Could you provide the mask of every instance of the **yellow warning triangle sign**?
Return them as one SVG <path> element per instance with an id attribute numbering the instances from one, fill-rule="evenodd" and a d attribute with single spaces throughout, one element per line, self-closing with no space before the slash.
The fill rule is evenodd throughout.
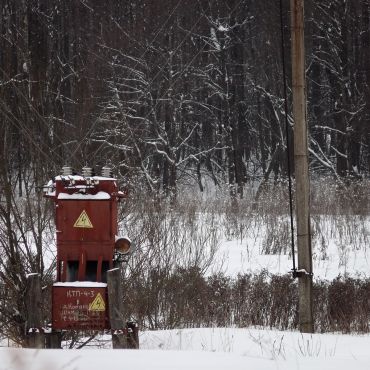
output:
<path id="1" fill-rule="evenodd" d="M 100 293 L 98 293 L 95 298 L 89 305 L 89 310 L 92 311 L 105 311 L 105 303 Z"/>
<path id="2" fill-rule="evenodd" d="M 83 210 L 79 217 L 77 219 L 74 225 L 74 227 L 79 228 L 93 228 L 93 226 L 85 210 Z"/>

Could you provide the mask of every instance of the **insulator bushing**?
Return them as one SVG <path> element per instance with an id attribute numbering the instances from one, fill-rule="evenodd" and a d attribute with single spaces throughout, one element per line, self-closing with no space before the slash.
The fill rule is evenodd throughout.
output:
<path id="1" fill-rule="evenodd" d="M 102 170 L 102 176 L 105 177 L 112 177 L 112 169 L 109 167 L 103 167 Z"/>
<path id="2" fill-rule="evenodd" d="M 88 167 L 83 167 L 82 170 L 82 175 L 85 177 L 91 177 L 92 175 L 92 168 Z"/>
<path id="3" fill-rule="evenodd" d="M 68 166 L 63 166 L 62 169 L 62 175 L 65 176 L 71 176 L 72 174 L 72 167 Z"/>

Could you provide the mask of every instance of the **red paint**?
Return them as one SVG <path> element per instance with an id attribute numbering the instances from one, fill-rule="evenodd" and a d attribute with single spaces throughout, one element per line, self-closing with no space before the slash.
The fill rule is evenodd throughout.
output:
<path id="1" fill-rule="evenodd" d="M 80 176 L 58 176 L 55 181 L 55 193 L 46 195 L 55 201 L 55 217 L 57 237 L 57 282 L 90 281 L 97 282 L 106 281 L 106 271 L 113 266 L 115 238 L 117 231 L 117 203 L 123 194 L 118 191 L 116 179 L 92 177 L 85 178 Z M 52 326 L 56 329 L 104 329 L 109 328 L 109 324 L 107 296 L 107 288 L 70 288 L 57 286 L 53 288 Z M 99 292 L 103 296 L 106 307 L 104 311 L 88 310 L 88 305 Z M 70 293 L 74 289 L 77 293 Z"/>
<path id="2" fill-rule="evenodd" d="M 107 289 L 102 287 L 93 287 L 89 288 L 83 287 L 62 287 L 54 286 L 53 289 L 52 314 L 52 327 L 55 329 L 91 330 L 101 330 L 109 328 L 107 294 Z M 105 310 L 103 311 L 89 309 L 89 307 L 99 293 L 104 300 Z"/>

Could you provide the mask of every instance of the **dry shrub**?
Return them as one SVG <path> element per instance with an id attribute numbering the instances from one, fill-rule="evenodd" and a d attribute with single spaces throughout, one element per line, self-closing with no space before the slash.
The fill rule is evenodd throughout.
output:
<path id="1" fill-rule="evenodd" d="M 368 215 L 370 210 L 370 204 L 369 200 L 370 196 L 370 179 L 366 179 L 346 181 L 339 181 L 336 179 L 329 177 L 322 177 L 317 179 L 311 180 L 311 209 L 313 214 L 319 214 L 332 215 L 336 214 L 343 215 Z"/>
<path id="2" fill-rule="evenodd" d="M 232 319 L 233 303 L 231 279 L 221 274 L 211 276 L 207 280 L 207 286 L 208 286 L 206 299 L 204 303 L 206 306 L 206 317 L 207 326 L 213 326 L 222 327 L 229 326 L 234 324 Z"/>
<path id="3" fill-rule="evenodd" d="M 266 231 L 263 237 L 261 250 L 262 254 L 286 254 L 290 252 L 291 237 L 290 228 L 289 218 L 282 216 L 275 216 L 269 215 L 265 217 L 265 223 Z"/>
<path id="4" fill-rule="evenodd" d="M 345 333 L 356 332 L 369 332 L 370 314 L 370 279 L 363 280 L 347 277 L 344 278 L 339 276 L 328 286 L 328 312 L 331 331 L 340 331 Z"/>
<path id="5" fill-rule="evenodd" d="M 244 199 L 230 199 L 226 197 L 211 201 L 200 198 L 179 198 L 177 205 L 162 199 L 153 200 L 148 197 L 129 199 L 121 223 L 138 248 L 125 270 L 126 309 L 129 315 L 139 319 L 143 327 L 155 329 L 208 326 L 266 326 L 281 329 L 298 329 L 298 315 L 297 281 L 289 275 L 270 275 L 266 270 L 258 274 L 241 275 L 233 279 L 218 273 L 208 277 L 207 271 L 214 263 L 215 252 L 221 239 L 243 239 L 257 233 L 264 244 L 263 253 L 287 253 L 290 243 L 289 220 L 286 207 L 280 208 L 287 200 L 285 184 L 280 183 L 276 187 L 266 187 L 260 195 L 261 204 L 253 207 L 251 193 Z M 314 282 L 314 319 L 316 331 L 321 332 L 336 331 L 369 333 L 370 280 L 340 277 L 332 282 L 318 281 Z M 316 182 L 313 188 L 313 237 L 314 255 L 325 259 L 330 238 L 340 245 L 356 249 L 367 245 L 366 218 L 362 213 L 368 205 L 344 203 L 349 207 L 346 211 L 338 202 L 336 195 L 331 193 L 333 184 L 329 182 Z M 363 196 L 367 191 L 362 184 L 357 184 L 357 201 L 364 200 Z M 345 194 L 346 189 L 340 188 L 341 194 Z"/>
<path id="6" fill-rule="evenodd" d="M 149 276 L 149 281 L 144 278 L 131 282 L 127 287 L 131 293 L 130 300 L 126 302 L 126 307 L 130 314 L 138 318 L 142 325 L 151 329 L 165 329 L 195 327 L 226 327 L 230 326 L 243 327 L 255 326 L 275 328 L 281 330 L 298 330 L 298 283 L 289 275 L 269 275 L 265 270 L 258 274 L 245 274 L 232 279 L 219 273 L 206 278 L 198 268 L 182 269 L 173 270 L 169 275 L 164 271 L 153 271 Z M 368 333 L 370 314 L 370 280 L 337 277 L 333 282 L 321 281 L 313 283 L 314 300 L 313 308 L 314 324 L 316 332 Z"/>
<path id="7" fill-rule="evenodd" d="M 329 283 L 324 281 L 318 281 L 313 284 L 313 311 L 314 325 L 315 331 L 323 333 L 329 331 L 330 331 L 330 326 L 328 310 L 329 310 L 328 289 Z"/>

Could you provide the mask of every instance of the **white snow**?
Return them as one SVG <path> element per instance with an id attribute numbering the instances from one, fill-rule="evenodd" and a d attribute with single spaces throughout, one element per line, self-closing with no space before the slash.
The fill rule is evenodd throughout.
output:
<path id="1" fill-rule="evenodd" d="M 109 177 L 97 176 L 88 177 L 84 177 L 80 175 L 70 175 L 66 176 L 60 175 L 55 177 L 55 181 L 62 181 L 60 180 L 67 181 L 72 181 L 70 180 L 77 181 L 82 181 L 88 178 L 92 180 L 103 181 L 116 181 L 117 179 Z"/>
<path id="2" fill-rule="evenodd" d="M 99 288 L 99 287 L 103 288 L 107 287 L 107 284 L 105 283 L 96 282 L 86 281 L 77 281 L 73 282 L 57 282 L 52 285 L 55 287 L 82 287 L 95 288 Z"/>
<path id="3" fill-rule="evenodd" d="M 222 32 L 226 32 L 229 31 L 229 28 L 226 27 L 222 25 L 219 25 L 218 27 L 218 31 Z"/>
<path id="4" fill-rule="evenodd" d="M 67 176 L 61 175 L 55 177 L 55 181 L 70 181 L 72 180 L 77 181 L 81 181 L 85 179 L 83 176 L 77 175 L 69 175 Z"/>
<path id="5" fill-rule="evenodd" d="M 27 275 L 26 273 L 26 278 L 31 277 L 29 276 L 39 275 L 39 273 L 28 273 Z"/>
<path id="6" fill-rule="evenodd" d="M 215 50 L 220 51 L 221 49 L 221 47 L 219 41 L 218 41 L 215 29 L 212 26 L 210 30 L 211 35 L 211 39 L 213 44 L 215 48 Z"/>
<path id="7" fill-rule="evenodd" d="M 82 350 L 35 350 L 12 348 L 0 348 L 0 370 L 44 370 L 52 369 L 75 370 L 95 370 L 132 368 L 136 370 L 189 370 L 229 370 L 267 370 L 271 369 L 292 370 L 309 370 L 314 369 L 331 370 L 370 370 L 370 335 L 316 334 L 311 335 L 294 332 L 270 330 L 263 328 L 200 328 L 162 331 L 141 331 L 140 336 L 140 350 L 112 350 L 110 336 L 101 336 L 98 341 L 92 342 Z M 363 277 L 370 277 L 370 250 L 368 241 L 370 233 L 370 218 L 361 221 L 353 218 L 352 232 L 347 226 L 348 222 L 344 217 L 330 221 L 323 216 L 319 229 L 314 222 L 313 248 L 314 278 L 330 280 L 345 274 Z M 284 274 L 292 269 L 292 259 L 289 255 L 289 245 L 284 254 L 265 254 L 263 250 L 268 232 L 265 226 L 258 228 L 250 226 L 241 240 L 223 235 L 217 255 L 217 262 L 214 267 L 215 271 L 221 266 L 226 275 L 235 276 L 239 273 L 256 273 L 263 270 L 273 273 Z M 106 287 L 106 283 L 84 282 L 69 282 L 67 283 L 55 283 L 54 286 L 71 287 Z"/>
<path id="8" fill-rule="evenodd" d="M 191 329 L 145 332 L 140 335 L 141 350 L 121 350 L 103 349 L 110 345 L 110 336 L 105 336 L 101 342 L 82 350 L 38 350 L 7 348 L 0 348 L 1 363 L 0 370 L 42 370 L 56 369 L 75 370 L 129 369 L 142 370 L 228 370 L 274 370 L 310 370 L 314 369 L 331 370 L 368 370 L 370 366 L 370 335 L 358 336 L 326 334 L 301 334 L 297 332 L 286 332 L 257 329 L 213 328 Z M 104 348 L 98 349 L 98 344 Z"/>
<path id="9" fill-rule="evenodd" d="M 241 243 L 237 241 L 224 241 L 220 247 L 217 258 L 219 262 L 218 266 L 222 266 L 222 271 L 229 276 L 235 276 L 239 274 L 252 273 L 258 273 L 265 269 L 272 274 L 284 274 L 290 272 L 292 268 L 292 257 L 287 254 L 263 254 L 258 251 L 249 250 L 246 243 Z M 339 275 L 358 276 L 363 278 L 370 277 L 370 248 L 362 249 L 356 251 L 344 246 L 341 254 L 335 251 L 336 246 L 334 242 L 329 245 L 329 251 L 328 256 L 324 259 L 314 257 L 313 262 L 313 271 L 315 279 L 331 280 L 335 279 Z"/>
<path id="10" fill-rule="evenodd" d="M 90 194 L 76 193 L 72 194 L 64 193 L 59 193 L 58 198 L 60 200 L 106 200 L 111 198 L 109 194 L 108 193 L 103 191 L 99 191 L 98 193 L 94 194 Z"/>
<path id="11" fill-rule="evenodd" d="M 333 280 L 339 275 L 366 278 L 370 277 L 370 250 L 369 246 L 370 224 L 370 216 L 363 221 L 355 220 L 356 215 L 352 217 L 357 229 L 355 233 L 346 227 L 346 220 L 338 218 L 338 225 L 333 227 L 331 220 L 322 218 L 320 232 L 316 231 L 316 234 L 312 241 L 313 253 L 313 269 L 314 279 Z M 286 254 L 264 254 L 263 247 L 267 233 L 267 229 L 263 226 L 259 229 L 250 229 L 245 237 L 241 240 L 223 238 L 218 249 L 216 258 L 217 262 L 214 266 L 215 271 L 221 266 L 223 272 L 229 276 L 248 273 L 258 273 L 265 269 L 272 274 L 284 274 L 290 272 L 293 266 L 289 242 L 286 246 Z M 294 250 L 297 254 L 297 246 Z"/>

